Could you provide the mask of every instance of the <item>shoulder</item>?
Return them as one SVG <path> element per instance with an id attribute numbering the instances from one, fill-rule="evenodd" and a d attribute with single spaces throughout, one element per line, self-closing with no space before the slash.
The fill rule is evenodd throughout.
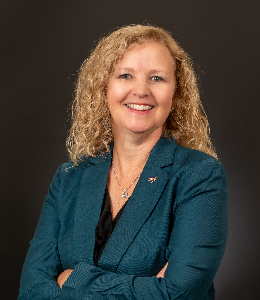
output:
<path id="1" fill-rule="evenodd" d="M 175 150 L 174 154 L 174 158 L 173 162 L 176 167 L 180 169 L 183 168 L 193 169 L 202 166 L 206 166 L 209 168 L 219 168 L 224 169 L 222 163 L 213 157 L 201 151 L 193 149 L 188 148 L 178 145 Z"/>
<path id="2" fill-rule="evenodd" d="M 221 191 L 228 196 L 227 179 L 226 173 L 223 166 L 221 162 L 209 155 L 203 152 L 197 150 L 191 149 L 184 147 L 178 145 L 175 150 L 172 171 L 171 175 L 177 179 L 178 190 L 184 192 L 191 193 L 189 192 L 197 193 L 198 191 L 203 192 L 201 191 L 217 190 Z"/>
<path id="3" fill-rule="evenodd" d="M 56 179 L 63 182 L 64 181 L 78 180 L 82 177 L 82 173 L 86 170 L 95 168 L 96 165 L 98 165 L 110 157 L 110 154 L 101 154 L 94 157 L 84 157 L 79 161 L 77 165 L 73 162 L 68 162 L 61 165 L 57 170 L 55 175 Z"/>
<path id="4" fill-rule="evenodd" d="M 190 170 L 194 169 L 199 168 L 206 165 L 208 168 L 218 168 L 223 169 L 221 162 L 209 155 L 201 151 L 184 147 L 178 144 L 174 139 L 170 138 L 161 138 L 156 145 L 153 150 L 151 154 L 150 159 L 156 164 L 160 165 L 165 171 L 170 172 L 177 172 L 183 170 Z"/>
<path id="5" fill-rule="evenodd" d="M 188 148 L 180 145 L 172 138 L 161 138 L 153 149 L 149 158 L 150 162 L 159 166 L 168 173 L 171 173 L 171 177 L 178 174 L 179 176 L 184 175 L 188 176 L 201 175 L 219 170 L 220 170 L 225 178 L 225 172 L 223 166 L 220 161 L 205 153 L 198 150 Z"/>

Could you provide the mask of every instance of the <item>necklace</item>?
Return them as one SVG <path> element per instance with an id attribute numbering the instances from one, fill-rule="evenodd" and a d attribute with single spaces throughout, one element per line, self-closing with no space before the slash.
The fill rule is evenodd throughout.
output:
<path id="1" fill-rule="evenodd" d="M 140 177 L 141 173 L 138 175 L 130 185 L 128 188 L 124 189 L 119 182 L 116 174 L 113 162 L 112 160 L 112 165 L 113 171 L 115 175 L 116 180 L 119 185 L 123 191 L 121 195 L 122 198 L 127 198 L 128 196 L 127 190 L 133 185 L 136 180 Z"/>

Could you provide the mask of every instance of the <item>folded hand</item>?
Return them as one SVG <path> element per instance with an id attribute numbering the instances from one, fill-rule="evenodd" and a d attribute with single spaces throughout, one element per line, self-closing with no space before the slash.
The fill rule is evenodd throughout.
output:
<path id="1" fill-rule="evenodd" d="M 168 265 L 168 262 L 167 262 L 160 272 L 155 276 L 157 277 L 160 278 L 158 277 L 164 278 L 164 275 Z"/>
<path id="2" fill-rule="evenodd" d="M 57 281 L 57 283 L 62 290 L 62 286 L 68 278 L 73 270 L 72 269 L 68 269 L 64 271 L 58 276 Z"/>

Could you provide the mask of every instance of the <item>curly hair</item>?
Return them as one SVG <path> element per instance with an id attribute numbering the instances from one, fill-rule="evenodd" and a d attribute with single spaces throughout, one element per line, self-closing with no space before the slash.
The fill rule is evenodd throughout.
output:
<path id="1" fill-rule="evenodd" d="M 79 71 L 75 96 L 72 106 L 72 125 L 69 136 L 67 140 L 67 147 L 71 160 L 76 164 L 81 160 L 83 156 L 96 156 L 97 154 L 109 152 L 110 146 L 114 138 L 112 128 L 111 118 L 106 99 L 106 90 L 109 79 L 115 68 L 129 46 L 134 43 L 139 44 L 147 40 L 151 40 L 164 45 L 168 48 L 175 62 L 175 73 L 176 87 L 174 95 L 172 108 L 168 117 L 163 126 L 163 136 L 170 136 L 174 138 L 178 144 L 190 148 L 199 150 L 217 158 L 216 153 L 209 137 L 209 126 L 207 118 L 200 99 L 197 81 L 193 68 L 191 59 L 182 49 L 172 37 L 170 33 L 158 27 L 147 25 L 132 25 L 118 29 L 106 37 L 102 38 L 90 55 L 84 62 Z"/>

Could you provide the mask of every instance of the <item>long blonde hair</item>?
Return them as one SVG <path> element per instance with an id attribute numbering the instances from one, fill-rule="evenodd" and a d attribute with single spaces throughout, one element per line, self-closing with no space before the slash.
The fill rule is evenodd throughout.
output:
<path id="1" fill-rule="evenodd" d="M 116 65 L 121 59 L 129 45 L 133 43 L 140 43 L 148 40 L 152 40 L 164 45 L 168 48 L 175 62 L 175 70 L 176 88 L 174 96 L 172 109 L 163 127 L 163 136 L 171 136 L 181 145 L 190 148 L 202 151 L 216 158 L 217 156 L 209 137 L 209 124 L 199 96 L 197 81 L 192 65 L 192 61 L 171 36 L 171 34 L 160 28 L 152 26 L 134 25 L 116 30 L 106 37 L 102 38 L 96 47 L 82 65 L 79 72 L 75 97 L 72 107 L 72 125 L 69 136 L 67 140 L 67 147 L 71 159 L 76 165 L 83 156 L 95 156 L 100 153 L 104 153 L 109 151 L 109 147 L 113 140 L 113 134 L 111 122 L 111 118 L 106 99 L 106 88 L 110 77 L 113 72 Z"/>

